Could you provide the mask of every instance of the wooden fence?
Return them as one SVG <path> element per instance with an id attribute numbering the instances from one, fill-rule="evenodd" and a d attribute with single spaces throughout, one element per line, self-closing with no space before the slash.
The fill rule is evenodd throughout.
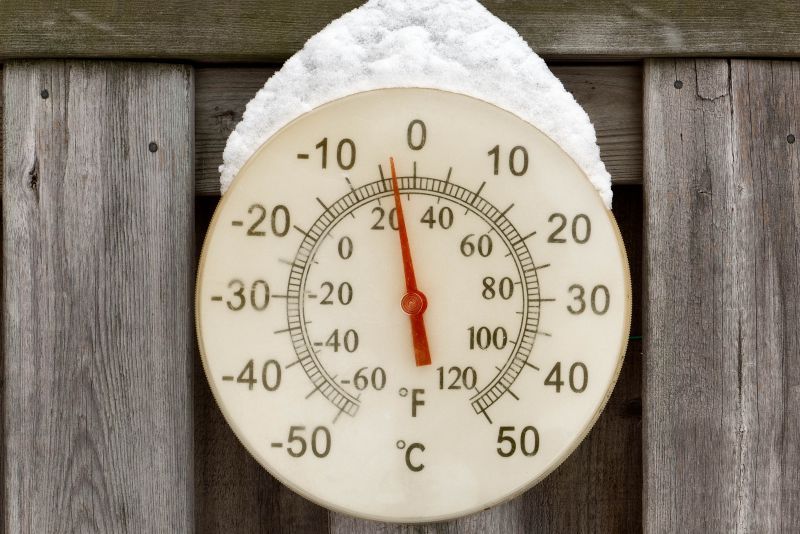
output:
<path id="1" fill-rule="evenodd" d="M 620 379 L 607 408 L 582 446 L 544 482 L 505 505 L 457 521 L 421 526 L 385 525 L 327 512 L 276 483 L 241 447 L 210 396 L 195 345 L 192 306 L 196 255 L 218 197 L 218 167 L 226 138 L 254 93 L 285 58 L 328 21 L 359 2 L 236 1 L 165 5 L 152 1 L 58 4 L 34 0 L 0 5 L 2 208 L 3 318 L 0 384 L 2 388 L 2 531 L 9 532 L 640 532 L 799 532 L 800 523 L 800 141 L 800 61 L 800 13 L 790 2 L 709 4 L 644 1 L 632 6 L 609 2 L 486 2 L 490 9 L 513 24 L 548 61 L 595 122 L 603 158 L 614 179 L 616 215 L 630 256 L 634 295 L 633 335 Z"/>

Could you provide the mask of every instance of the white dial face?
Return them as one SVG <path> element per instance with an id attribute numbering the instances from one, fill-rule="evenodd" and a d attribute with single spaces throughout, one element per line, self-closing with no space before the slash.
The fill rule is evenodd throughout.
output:
<path id="1" fill-rule="evenodd" d="M 462 95 L 429 89 L 389 89 L 355 94 L 313 110 L 279 131 L 249 160 L 219 204 L 205 242 L 197 282 L 198 335 L 207 377 L 226 419 L 252 455 L 277 478 L 302 495 L 334 510 L 375 519 L 407 522 L 441 520 L 481 510 L 517 494 L 549 474 L 579 444 L 599 414 L 618 375 L 629 331 L 631 293 L 626 258 L 615 222 L 588 179 L 562 149 L 530 124 L 488 103 Z"/>

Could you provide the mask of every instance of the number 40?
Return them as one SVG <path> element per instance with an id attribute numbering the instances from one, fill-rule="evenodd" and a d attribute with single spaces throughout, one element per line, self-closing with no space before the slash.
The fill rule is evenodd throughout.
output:
<path id="1" fill-rule="evenodd" d="M 586 365 L 582 362 L 575 362 L 570 368 L 568 374 L 568 385 L 571 390 L 576 393 L 581 393 L 585 391 L 588 385 L 588 370 Z M 561 388 L 565 383 L 562 377 L 562 366 L 561 362 L 557 362 L 547 376 L 544 382 L 546 386 L 555 386 L 557 394 L 561 392 Z"/>

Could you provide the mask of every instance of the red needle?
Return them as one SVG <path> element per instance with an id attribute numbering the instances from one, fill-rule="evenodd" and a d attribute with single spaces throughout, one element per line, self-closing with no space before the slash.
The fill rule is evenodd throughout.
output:
<path id="1" fill-rule="evenodd" d="M 427 300 L 425 296 L 417 287 L 399 190 L 395 167 L 394 159 L 390 157 L 391 176 L 396 210 L 406 287 L 406 293 L 401 300 L 401 308 L 410 318 L 416 365 L 422 366 L 431 364 L 431 360 L 426 331 L 424 323 L 423 314 L 427 307 Z"/>

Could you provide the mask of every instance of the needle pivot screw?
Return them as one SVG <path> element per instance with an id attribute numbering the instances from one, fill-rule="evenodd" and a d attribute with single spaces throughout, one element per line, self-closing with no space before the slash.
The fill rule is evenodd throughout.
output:
<path id="1" fill-rule="evenodd" d="M 427 300 L 423 293 L 416 291 L 417 292 L 412 291 L 405 294 L 401 300 L 401 307 L 404 313 L 412 316 L 421 314 L 427 309 Z"/>

